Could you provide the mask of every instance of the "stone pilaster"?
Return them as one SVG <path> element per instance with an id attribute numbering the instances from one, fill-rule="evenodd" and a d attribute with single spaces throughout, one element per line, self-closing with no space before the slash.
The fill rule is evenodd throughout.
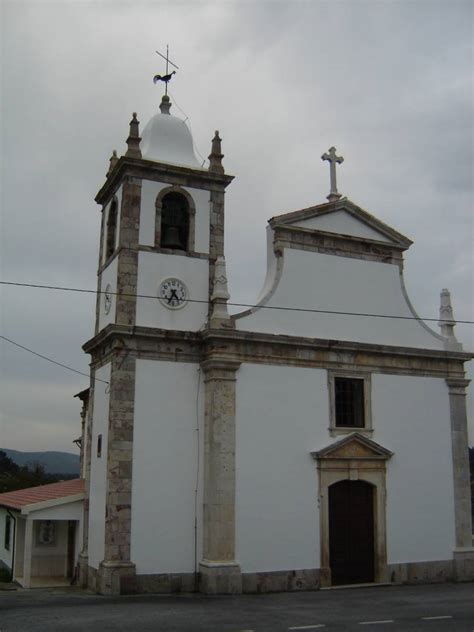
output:
<path id="1" fill-rule="evenodd" d="M 233 594 L 242 592 L 242 579 L 240 567 L 235 559 L 235 402 L 236 372 L 241 364 L 236 362 L 210 359 L 202 363 L 204 373 L 205 395 L 204 450 L 203 558 L 200 564 L 201 584 L 201 592 L 214 594 L 218 593 Z"/>
<path id="2" fill-rule="evenodd" d="M 88 584 L 88 546 L 89 524 L 90 473 L 91 467 L 91 453 L 92 433 L 93 411 L 95 384 L 95 369 L 91 367 L 90 385 L 87 402 L 87 410 L 85 418 L 85 426 L 82 438 L 82 447 L 81 451 L 83 462 L 83 467 L 81 467 L 81 473 L 85 482 L 85 496 L 83 504 L 82 549 L 78 557 L 78 585 L 83 588 L 86 588 Z"/>
<path id="3" fill-rule="evenodd" d="M 107 479 L 105 517 L 105 541 L 104 560 L 100 563 L 98 582 L 99 591 L 103 594 L 119 594 L 125 592 L 133 592 L 134 588 L 135 566 L 130 558 L 131 529 L 132 477 L 134 400 L 135 388 L 135 358 L 127 347 L 116 350 L 112 360 L 110 390 L 109 423 L 107 450 Z"/>
<path id="4" fill-rule="evenodd" d="M 472 530 L 470 483 L 468 452 L 468 441 L 466 403 L 466 389 L 470 380 L 462 379 L 448 379 L 446 381 L 449 388 L 450 414 L 452 447 L 455 523 L 456 547 L 454 554 L 454 577 L 459 581 L 474 580 L 474 554 Z"/>
<path id="5" fill-rule="evenodd" d="M 224 187 L 210 191 L 210 248 L 209 252 L 210 256 L 209 263 L 209 319 L 212 315 L 211 297 L 213 292 L 215 281 L 215 266 L 218 257 L 224 257 L 224 203 L 225 195 Z"/>
<path id="6" fill-rule="evenodd" d="M 101 291 L 102 289 L 101 276 L 100 271 L 103 264 L 103 260 L 104 242 L 106 225 L 105 221 L 106 211 L 106 205 L 104 204 L 102 208 L 101 215 L 101 221 L 100 240 L 99 249 L 98 272 L 98 280 L 96 301 L 96 305 L 95 334 L 99 333 L 100 313 L 100 309 L 102 297 Z"/>
<path id="7" fill-rule="evenodd" d="M 141 181 L 134 178 L 125 178 L 122 189 L 122 199 L 120 219 L 119 251 L 118 256 L 117 287 L 116 314 L 116 324 L 135 325 L 138 258 L 138 244 L 141 196 Z"/>

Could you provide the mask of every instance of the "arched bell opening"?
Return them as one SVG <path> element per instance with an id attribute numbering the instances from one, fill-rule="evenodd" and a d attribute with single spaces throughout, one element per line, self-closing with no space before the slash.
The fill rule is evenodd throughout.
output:
<path id="1" fill-rule="evenodd" d="M 189 205 L 185 196 L 178 192 L 170 192 L 163 197 L 161 201 L 161 225 L 159 246 L 162 248 L 187 251 L 189 250 L 189 238 L 190 220 Z"/>
<path id="2" fill-rule="evenodd" d="M 105 251 L 105 261 L 114 253 L 116 246 L 117 222 L 117 201 L 115 197 L 111 203 L 108 213 L 107 219 L 107 223 Z"/>

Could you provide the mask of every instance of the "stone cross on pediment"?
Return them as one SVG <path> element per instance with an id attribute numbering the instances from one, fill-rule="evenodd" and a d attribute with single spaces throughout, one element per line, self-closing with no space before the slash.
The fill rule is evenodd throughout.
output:
<path id="1" fill-rule="evenodd" d="M 335 201 L 343 197 L 337 192 L 336 175 L 336 163 L 342 163 L 345 159 L 341 156 L 336 156 L 336 147 L 331 147 L 328 151 L 321 156 L 322 161 L 329 161 L 330 165 L 330 192 L 327 198 L 330 201 Z"/>

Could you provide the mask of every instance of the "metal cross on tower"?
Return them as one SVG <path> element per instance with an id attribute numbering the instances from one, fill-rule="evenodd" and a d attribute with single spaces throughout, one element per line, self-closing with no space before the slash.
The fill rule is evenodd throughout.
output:
<path id="1" fill-rule="evenodd" d="M 330 192 L 327 198 L 330 201 L 335 201 L 343 197 L 337 192 L 336 177 L 336 163 L 342 163 L 345 159 L 341 156 L 337 156 L 335 147 L 331 147 L 328 151 L 321 156 L 321 159 L 325 161 L 329 161 L 330 165 Z"/>
<path id="2" fill-rule="evenodd" d="M 154 51 L 163 58 L 166 62 L 166 71 L 165 75 L 160 75 L 158 74 L 154 76 L 153 81 L 155 84 L 159 81 L 165 82 L 165 95 L 167 95 L 167 86 L 173 75 L 176 74 L 176 70 L 169 73 L 169 63 L 177 69 L 179 69 L 179 67 L 169 60 L 169 48 L 167 44 L 166 51 L 166 57 L 158 51 Z"/>

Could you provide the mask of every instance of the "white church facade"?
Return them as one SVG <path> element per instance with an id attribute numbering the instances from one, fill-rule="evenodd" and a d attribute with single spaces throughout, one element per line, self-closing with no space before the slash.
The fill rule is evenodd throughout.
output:
<path id="1" fill-rule="evenodd" d="M 213 140 L 208 169 L 201 167 L 194 154 L 191 135 L 184 122 L 172 115 L 167 96 L 140 136 L 138 120 L 133 115 L 125 156 L 113 155 L 105 183 L 95 198 L 102 210 L 95 335 L 83 347 L 91 357 L 91 388 L 83 435 L 85 491 L 83 549 L 79 557 L 80 583 L 102 593 L 200 591 L 213 594 L 307 589 L 357 583 L 474 580 L 474 555 L 471 518 L 464 364 L 473 357 L 456 341 L 448 292 L 442 294 L 441 333 L 437 333 L 418 318 L 406 294 L 403 279 L 403 253 L 412 242 L 338 193 L 334 173 L 336 157 L 333 147 L 325 157 L 331 164 L 331 191 L 327 202 L 270 219 L 268 226 L 268 266 L 266 282 L 255 307 L 229 316 L 224 246 L 224 193 L 233 178 L 224 172 L 219 134 Z"/>

